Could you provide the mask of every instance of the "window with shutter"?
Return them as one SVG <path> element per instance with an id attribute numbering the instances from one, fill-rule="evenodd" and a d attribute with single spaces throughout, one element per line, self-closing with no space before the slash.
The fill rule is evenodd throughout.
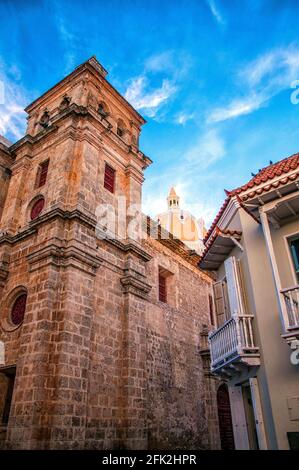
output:
<path id="1" fill-rule="evenodd" d="M 115 171 L 111 166 L 106 163 L 105 165 L 104 180 L 104 187 L 112 193 L 114 193 L 115 187 Z"/>
<path id="2" fill-rule="evenodd" d="M 49 160 L 47 160 L 40 165 L 39 169 L 38 178 L 38 182 L 37 187 L 41 187 L 42 186 L 46 183 L 48 170 L 49 164 Z"/>
<path id="3" fill-rule="evenodd" d="M 224 264 L 225 268 L 227 282 L 228 292 L 228 296 L 231 314 L 234 315 L 234 314 L 241 315 L 245 313 L 245 311 L 242 293 L 240 274 L 238 263 L 235 257 L 233 256 L 225 260 Z"/>
<path id="4" fill-rule="evenodd" d="M 166 303 L 167 301 L 166 281 L 166 277 L 159 273 L 159 300 L 162 302 Z"/>
<path id="5" fill-rule="evenodd" d="M 214 297 L 215 307 L 217 319 L 217 327 L 219 327 L 230 317 L 229 312 L 227 298 L 227 291 L 226 280 L 221 280 L 223 281 L 216 282 L 213 286 Z"/>

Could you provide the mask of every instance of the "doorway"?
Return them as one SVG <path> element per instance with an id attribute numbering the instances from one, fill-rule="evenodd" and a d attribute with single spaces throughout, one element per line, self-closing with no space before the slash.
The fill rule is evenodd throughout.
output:
<path id="1" fill-rule="evenodd" d="M 0 369 L 0 426 L 7 426 L 9 419 L 11 405 L 14 385 L 16 372 L 16 368 L 13 367 L 6 368 Z"/>
<path id="2" fill-rule="evenodd" d="M 243 393 L 244 408 L 245 412 L 247 429 L 248 435 L 249 445 L 251 450 L 259 450 L 258 439 L 256 428 L 254 412 L 252 399 L 251 392 L 249 384 L 246 384 L 242 387 Z"/>
<path id="3" fill-rule="evenodd" d="M 222 384 L 218 389 L 217 394 L 217 403 L 219 424 L 221 445 L 221 450 L 233 450 L 235 449 L 232 420 L 231 413 L 230 402 L 228 389 L 226 384 Z"/>

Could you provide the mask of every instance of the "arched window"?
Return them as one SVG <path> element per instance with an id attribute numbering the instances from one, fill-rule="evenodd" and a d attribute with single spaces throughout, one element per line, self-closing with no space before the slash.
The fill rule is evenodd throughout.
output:
<path id="1" fill-rule="evenodd" d="M 120 119 L 119 119 L 117 123 L 117 134 L 118 136 L 123 137 L 125 134 L 126 129 L 125 128 L 124 122 Z"/>
<path id="2" fill-rule="evenodd" d="M 109 115 L 108 107 L 107 106 L 104 102 L 100 102 L 98 108 L 98 112 L 102 118 L 107 118 Z"/>
<path id="3" fill-rule="evenodd" d="M 31 209 L 30 216 L 31 220 L 35 220 L 41 213 L 44 207 L 45 201 L 43 197 L 39 197 L 34 203 Z"/>
<path id="4" fill-rule="evenodd" d="M 21 293 L 15 300 L 12 306 L 10 316 L 11 322 L 16 326 L 20 325 L 23 322 L 26 308 L 27 297 L 27 293 Z"/>

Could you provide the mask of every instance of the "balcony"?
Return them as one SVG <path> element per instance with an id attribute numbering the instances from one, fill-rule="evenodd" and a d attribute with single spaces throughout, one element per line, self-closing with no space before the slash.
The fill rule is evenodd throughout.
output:
<path id="1" fill-rule="evenodd" d="M 234 315 L 216 330 L 209 335 L 209 340 L 211 356 L 211 369 L 212 373 L 219 375 L 226 379 L 230 380 L 238 378 L 243 374 L 248 374 L 250 368 L 254 368 L 258 367 L 260 363 L 259 354 L 259 348 L 255 345 L 252 325 L 253 319 L 253 315 Z"/>
<path id="2" fill-rule="evenodd" d="M 299 284 L 291 287 L 281 290 L 281 295 L 282 293 L 285 306 L 286 313 L 284 316 L 284 324 L 285 334 L 282 336 L 289 342 L 287 343 L 291 343 L 294 341 L 299 340 Z"/>

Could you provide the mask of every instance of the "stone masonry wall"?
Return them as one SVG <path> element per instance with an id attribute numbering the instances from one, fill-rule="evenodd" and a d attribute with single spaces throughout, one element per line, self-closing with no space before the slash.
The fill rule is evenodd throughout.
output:
<path id="1" fill-rule="evenodd" d="M 217 428 L 212 429 L 212 420 L 216 413 L 216 403 L 207 394 L 208 380 L 205 376 L 204 365 L 200 352 L 201 348 L 201 332 L 203 327 L 210 325 L 208 296 L 211 288 L 211 279 L 189 264 L 157 241 L 148 238 L 146 245 L 154 258 L 147 265 L 150 282 L 153 286 L 150 296 L 150 304 L 147 314 L 147 344 L 148 396 L 147 415 L 149 431 L 149 447 L 162 449 L 175 448 L 210 448 L 218 445 Z M 158 268 L 166 269 L 169 273 L 167 280 L 167 303 L 163 303 L 158 300 Z M 215 392 L 210 390 L 211 396 Z"/>

